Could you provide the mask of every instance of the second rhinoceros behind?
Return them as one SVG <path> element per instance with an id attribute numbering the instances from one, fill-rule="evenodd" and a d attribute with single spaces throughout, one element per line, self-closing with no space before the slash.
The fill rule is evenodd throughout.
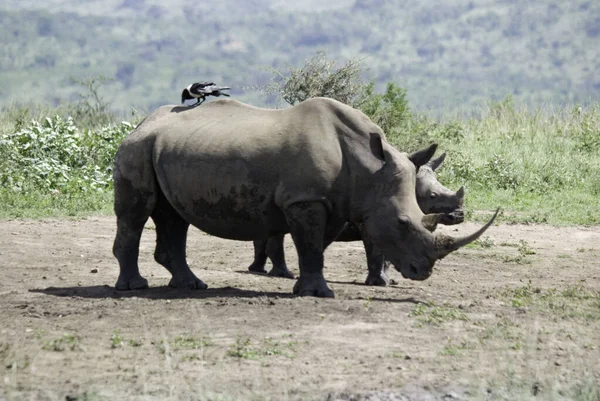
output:
<path id="1" fill-rule="evenodd" d="M 462 187 L 456 192 L 452 191 L 441 184 L 438 180 L 435 172 L 445 160 L 446 152 L 439 157 L 431 160 L 419 168 L 416 177 L 416 192 L 417 202 L 423 213 L 442 213 L 441 223 L 447 225 L 460 224 L 464 218 L 462 208 L 464 201 L 464 191 Z M 283 243 L 285 237 L 281 235 L 264 240 L 254 240 L 254 261 L 249 267 L 249 272 L 266 273 L 265 266 L 268 257 L 271 261 L 273 266 L 268 275 L 279 277 L 295 278 L 286 265 Z M 367 255 L 368 275 L 365 284 L 383 286 L 390 284 L 390 280 L 387 273 L 387 265 L 383 254 L 376 254 L 374 249 L 365 240 L 365 247 Z M 349 223 L 335 240 L 345 242 L 363 240 L 359 227 Z"/>
<path id="2" fill-rule="evenodd" d="M 251 241 L 291 232 L 299 257 L 300 276 L 294 287 L 294 294 L 333 297 L 323 275 L 324 251 L 348 221 L 361 225 L 373 242 L 405 277 L 422 281 L 431 275 L 435 261 L 479 237 L 491 224 L 493 219 L 475 233 L 461 238 L 433 234 L 426 228 L 437 216 L 424 216 L 417 203 L 415 193 L 416 166 L 424 165 L 435 151 L 435 146 L 409 155 L 398 151 L 386 142 L 382 130 L 361 112 L 332 99 L 314 98 L 293 107 L 277 110 L 260 109 L 230 100 L 219 100 L 195 108 L 164 106 L 149 115 L 122 143 L 116 155 L 114 167 L 115 211 L 117 218 L 117 232 L 113 248 L 120 267 L 116 288 L 122 290 L 144 288 L 149 284 L 139 273 L 138 261 L 140 237 L 147 219 L 151 216 L 156 226 L 157 241 L 154 259 L 172 273 L 171 286 L 204 289 L 208 286 L 195 276 L 186 262 L 186 236 L 190 224 L 210 234 L 227 239 Z"/>

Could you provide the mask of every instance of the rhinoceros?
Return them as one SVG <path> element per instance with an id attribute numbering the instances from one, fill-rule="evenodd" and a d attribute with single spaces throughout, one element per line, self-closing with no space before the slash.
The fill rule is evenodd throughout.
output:
<path id="1" fill-rule="evenodd" d="M 464 219 L 462 208 L 464 201 L 464 190 L 462 186 L 456 193 L 441 184 L 438 180 L 435 172 L 445 160 L 446 152 L 437 158 L 429 161 L 418 169 L 416 177 L 416 191 L 417 203 L 424 214 L 437 213 L 443 213 L 442 217 L 439 222 L 446 225 L 460 224 Z M 284 235 L 271 237 L 267 240 L 254 240 L 254 262 L 249 266 L 248 271 L 277 277 L 294 278 L 287 266 L 283 247 Z M 390 280 L 387 273 L 387 264 L 383 255 L 369 254 L 374 251 L 369 248 L 367 257 L 369 272 L 365 284 L 370 285 L 385 286 L 389 284 Z M 359 227 L 349 223 L 335 240 L 345 242 L 362 240 Z M 271 260 L 273 267 L 268 273 L 265 269 L 267 257 Z"/>
<path id="2" fill-rule="evenodd" d="M 186 236 L 190 224 L 211 235 L 232 240 L 251 241 L 291 232 L 298 254 L 300 275 L 293 288 L 293 293 L 302 296 L 334 297 L 323 275 L 324 249 L 335 239 L 347 222 L 361 225 L 372 242 L 405 278 L 422 281 L 431 276 L 435 261 L 475 240 L 489 228 L 495 217 L 474 233 L 458 238 L 432 232 L 441 215 L 424 215 L 418 206 L 415 194 L 416 168 L 428 162 L 436 150 L 435 146 L 410 154 L 400 152 L 387 143 L 383 131 L 361 112 L 332 99 L 313 98 L 287 109 L 262 109 L 231 100 L 217 100 L 198 107 L 162 106 L 149 115 L 120 145 L 114 163 L 114 208 L 117 219 L 117 229 L 113 252 L 119 263 L 120 271 L 115 287 L 121 291 L 148 287 L 148 281 L 140 275 L 138 264 L 140 236 L 149 217 L 155 222 L 157 239 L 154 258 L 172 274 L 170 285 L 174 287 L 204 289 L 208 286 L 192 272 L 186 261 Z"/>

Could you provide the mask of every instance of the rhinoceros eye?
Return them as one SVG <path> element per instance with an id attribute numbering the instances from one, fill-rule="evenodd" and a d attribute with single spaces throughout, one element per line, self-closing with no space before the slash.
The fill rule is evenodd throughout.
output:
<path id="1" fill-rule="evenodd" d="M 430 198 L 433 199 L 434 199 L 438 196 L 437 193 L 433 192 L 430 194 Z"/>

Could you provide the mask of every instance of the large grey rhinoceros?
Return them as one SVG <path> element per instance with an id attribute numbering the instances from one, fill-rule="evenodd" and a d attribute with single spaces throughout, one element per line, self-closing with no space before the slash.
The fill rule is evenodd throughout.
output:
<path id="1" fill-rule="evenodd" d="M 425 214 L 434 213 L 444 213 L 440 223 L 447 225 L 452 225 L 462 223 L 464 219 L 462 208 L 464 201 L 464 187 L 455 192 L 445 187 L 437 180 L 436 171 L 446 159 L 446 152 L 437 158 L 431 160 L 424 165 L 419 167 L 416 176 L 416 196 L 419 207 Z M 283 243 L 285 235 L 273 236 L 267 240 L 254 240 L 254 262 L 248 267 L 249 271 L 277 277 L 295 278 L 286 265 Z M 365 284 L 369 285 L 384 286 L 388 285 L 391 280 L 387 272 L 387 265 L 383 254 L 371 254 L 375 251 L 366 245 L 368 273 Z M 359 227 L 353 224 L 348 224 L 334 241 L 362 241 Z M 271 260 L 273 267 L 267 274 L 265 268 L 267 258 Z"/>
<path id="2" fill-rule="evenodd" d="M 138 265 L 139 243 L 145 222 L 151 216 L 156 226 L 157 241 L 154 259 L 172 273 L 171 286 L 204 289 L 208 286 L 195 276 L 186 262 L 186 236 L 190 224 L 212 235 L 228 239 L 251 241 L 291 232 L 298 254 L 300 274 L 293 291 L 300 296 L 334 297 L 323 276 L 323 252 L 348 221 L 362 225 L 370 239 L 404 277 L 415 280 L 425 280 L 431 275 L 435 261 L 478 238 L 492 223 L 494 218 L 472 235 L 456 238 L 430 232 L 439 219 L 439 215 L 424 215 L 417 204 L 415 193 L 416 166 L 424 165 L 435 152 L 435 146 L 412 154 L 401 153 L 386 142 L 382 130 L 361 112 L 332 99 L 313 98 L 286 109 L 270 110 L 253 107 L 231 100 L 218 100 L 195 108 L 164 106 L 151 113 L 122 143 L 115 158 L 114 171 L 115 211 L 117 218 L 117 232 L 112 251 L 121 266 L 116 288 L 121 290 L 147 288 L 147 280 L 140 275 Z"/>

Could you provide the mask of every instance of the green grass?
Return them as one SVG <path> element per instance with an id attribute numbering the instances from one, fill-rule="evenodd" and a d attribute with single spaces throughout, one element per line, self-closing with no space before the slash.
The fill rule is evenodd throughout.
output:
<path id="1" fill-rule="evenodd" d="M 251 338 L 246 338 L 238 337 L 235 342 L 230 348 L 226 354 L 232 357 L 242 359 L 257 360 L 264 357 L 277 356 L 283 356 L 291 359 L 295 358 L 295 348 L 298 342 L 294 341 L 285 342 L 273 339 L 268 337 L 263 340 L 261 344 L 253 344 Z"/>
<path id="2" fill-rule="evenodd" d="M 468 320 L 468 317 L 461 311 L 445 302 L 441 305 L 437 305 L 433 303 L 421 303 L 416 305 L 409 314 L 410 317 L 415 317 L 420 324 L 426 324 L 439 325 L 445 322 L 456 320 Z"/>
<path id="3" fill-rule="evenodd" d="M 0 219 L 19 218 L 70 217 L 83 217 L 91 215 L 107 215 L 113 213 L 113 191 L 94 192 L 67 194 L 55 194 L 45 193 L 39 190 L 24 194 L 4 187 L 0 189 Z"/>
<path id="4" fill-rule="evenodd" d="M 486 210 L 491 211 L 500 206 L 504 210 L 497 221 L 514 223 L 585 224 L 600 224 L 600 177 L 597 173 L 600 169 L 600 105 L 594 105 L 584 108 L 577 106 L 558 109 L 529 109 L 523 105 L 517 105 L 508 97 L 500 102 L 490 103 L 473 116 L 444 116 L 439 123 L 434 124 L 429 120 L 415 118 L 406 129 L 388 134 L 388 138 L 400 148 L 411 150 L 431 142 L 439 143 L 441 150 L 447 152 L 448 156 L 438 175 L 439 180 L 452 189 L 464 185 L 466 189 L 465 207 L 469 210 Z M 478 220 L 484 220 L 490 216 L 474 214 Z"/>
<path id="5" fill-rule="evenodd" d="M 205 337 L 199 338 L 187 335 L 185 336 L 179 336 L 174 339 L 171 343 L 171 347 L 174 349 L 201 349 L 213 345 L 212 339 Z"/>
<path id="6" fill-rule="evenodd" d="M 526 285 L 519 287 L 505 289 L 500 295 L 507 300 L 510 305 L 517 308 L 534 308 L 543 313 L 550 314 L 555 317 L 565 318 L 580 319 L 591 321 L 600 321 L 600 292 L 588 289 L 581 285 L 574 285 L 561 289 L 552 288 L 548 289 L 543 289 L 532 286 L 531 280 Z"/>
<path id="7" fill-rule="evenodd" d="M 66 334 L 61 337 L 46 341 L 41 348 L 48 351 L 62 352 L 65 351 L 75 351 L 81 349 L 80 344 L 80 340 L 78 336 L 71 334 Z"/>

